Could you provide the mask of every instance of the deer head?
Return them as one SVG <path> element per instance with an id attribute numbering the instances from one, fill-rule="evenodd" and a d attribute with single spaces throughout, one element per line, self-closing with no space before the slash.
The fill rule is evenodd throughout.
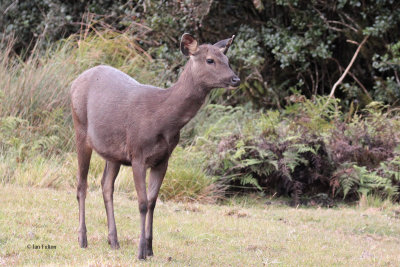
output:
<path id="1" fill-rule="evenodd" d="M 190 34 L 184 33 L 181 39 L 180 47 L 183 54 L 190 57 L 189 62 L 194 80 L 200 82 L 203 88 L 209 89 L 218 88 L 223 88 L 236 89 L 240 84 L 240 78 L 231 70 L 226 53 L 232 43 L 235 36 L 234 35 L 230 38 L 218 42 L 213 45 L 209 44 L 198 45 L 198 43 Z"/>

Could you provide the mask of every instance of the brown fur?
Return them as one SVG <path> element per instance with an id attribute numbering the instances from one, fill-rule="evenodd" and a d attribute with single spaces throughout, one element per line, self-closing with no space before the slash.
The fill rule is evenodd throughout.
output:
<path id="1" fill-rule="evenodd" d="M 87 247 L 87 241 L 85 219 L 85 201 L 87 185 L 87 176 L 92 150 L 94 150 L 106 160 L 106 164 L 102 181 L 103 195 L 106 209 L 109 233 L 108 240 L 112 248 L 119 248 L 113 209 L 113 199 L 114 183 L 121 164 L 132 166 L 133 174 L 138 197 L 139 210 L 141 215 L 141 230 L 138 259 L 144 259 L 148 256 L 153 255 L 152 246 L 152 232 L 153 214 L 157 196 L 167 168 L 169 157 L 179 141 L 180 130 L 191 118 L 195 116 L 211 89 L 219 87 L 238 86 L 240 81 L 230 68 L 227 57 L 222 53 L 221 41 L 215 45 L 205 45 L 197 46 L 197 41 L 188 34 L 183 34 L 181 47 L 191 56 L 178 80 L 173 86 L 167 89 L 161 89 L 153 86 L 141 84 L 117 69 L 107 66 L 98 66 L 90 69 L 81 74 L 72 84 L 71 91 L 71 105 L 76 137 L 79 169 L 77 195 L 79 206 L 79 232 L 78 239 L 81 247 Z M 148 195 L 146 191 L 146 168 L 151 168 Z M 214 59 L 214 64 L 207 63 L 206 59 Z"/>

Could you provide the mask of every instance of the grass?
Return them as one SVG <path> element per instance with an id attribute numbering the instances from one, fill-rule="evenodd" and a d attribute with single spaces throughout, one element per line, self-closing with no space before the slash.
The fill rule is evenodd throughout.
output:
<path id="1" fill-rule="evenodd" d="M 76 188 L 76 176 L 78 167 L 76 152 L 65 153 L 55 156 L 47 157 L 41 153 L 32 152 L 30 156 L 26 156 L 25 160 L 19 161 L 20 157 L 18 153 L 0 154 L 0 184 L 4 185 L 9 184 L 38 188 L 66 189 L 70 190 Z M 214 202 L 221 197 L 222 192 L 218 186 L 213 181 L 213 177 L 208 176 L 203 169 L 205 159 L 201 152 L 191 152 L 190 147 L 184 148 L 178 146 L 174 151 L 170 160 L 166 176 L 160 191 L 160 198 L 164 200 L 208 202 L 206 203 Z M 88 177 L 88 186 L 90 191 L 99 190 L 103 173 L 105 162 L 97 153 L 93 152 Z M 130 167 L 122 166 L 115 183 L 115 190 L 118 192 L 130 192 L 134 191 L 134 184 L 132 170 Z M 186 156 L 190 153 L 190 157 Z"/>
<path id="2" fill-rule="evenodd" d="M 87 222 L 89 248 L 79 249 L 77 239 L 78 214 L 75 190 L 58 190 L 46 188 L 34 188 L 11 185 L 0 185 L 0 193 L 2 200 L 0 204 L 0 265 L 110 265 L 114 266 L 138 265 L 151 266 L 156 265 L 191 266 L 258 266 L 262 265 L 285 266 L 400 266 L 400 229 L 399 206 L 393 206 L 389 209 L 342 207 L 334 209 L 297 209 L 279 205 L 274 202 L 270 205 L 259 202 L 250 206 L 232 202 L 228 205 L 217 205 L 192 203 L 160 202 L 156 210 L 155 221 L 154 244 L 155 256 L 144 262 L 136 260 L 139 231 L 139 216 L 136 202 L 131 193 L 116 193 L 115 198 L 115 212 L 121 249 L 114 251 L 110 249 L 107 243 L 106 217 L 100 190 L 89 191 L 87 199 Z M 57 249 L 28 249 L 27 245 L 54 245 Z"/>

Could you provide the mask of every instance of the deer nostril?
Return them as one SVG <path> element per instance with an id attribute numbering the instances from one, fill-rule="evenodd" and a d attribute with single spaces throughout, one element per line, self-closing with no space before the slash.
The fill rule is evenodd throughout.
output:
<path id="1" fill-rule="evenodd" d="M 236 76 L 234 76 L 233 78 L 232 76 L 231 83 L 234 87 L 235 85 L 235 87 L 240 85 L 240 78 Z"/>

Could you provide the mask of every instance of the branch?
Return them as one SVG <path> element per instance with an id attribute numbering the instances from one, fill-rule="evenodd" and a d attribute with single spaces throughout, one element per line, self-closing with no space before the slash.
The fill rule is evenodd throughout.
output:
<path id="1" fill-rule="evenodd" d="M 370 95 L 365 87 L 357 78 L 350 70 L 348 73 L 362 89 L 367 96 L 372 100 L 371 96 Z M 340 71 L 344 70 L 344 69 L 340 64 L 337 59 L 331 57 L 330 59 L 329 57 L 329 59 L 334 61 L 337 65 L 338 66 Z"/>
<path id="2" fill-rule="evenodd" d="M 367 95 L 367 96 L 372 102 L 372 98 L 371 95 L 370 95 L 365 87 L 357 78 L 350 70 L 349 73 L 349 74 L 356 82 L 362 89 L 363 90 L 365 95 Z"/>
<path id="3" fill-rule="evenodd" d="M 329 29 L 340 32 L 343 32 L 344 30 L 334 26 L 331 26 L 331 24 L 336 24 L 344 26 L 357 33 L 358 31 L 356 28 L 350 25 L 340 21 L 328 20 L 321 11 L 316 8 L 313 5 L 313 9 L 318 13 L 320 17 L 324 22 Z"/>
<path id="4" fill-rule="evenodd" d="M 350 25 L 340 21 L 329 20 L 325 21 L 329 24 L 329 23 L 342 25 L 345 26 L 353 31 L 357 33 L 359 31 L 356 28 Z"/>
<path id="5" fill-rule="evenodd" d="M 8 6 L 4 11 L 3 14 L 5 15 L 8 11 L 12 9 L 18 5 L 18 0 L 15 1 Z"/>
<path id="6" fill-rule="evenodd" d="M 342 83 L 343 80 L 349 71 L 358 55 L 361 49 L 361 48 L 367 40 L 369 36 L 368 34 L 367 36 L 365 36 L 363 40 L 359 45 L 352 58 L 349 64 L 339 79 L 333 86 L 328 100 L 333 97 L 336 89 L 338 85 Z"/>
<path id="7" fill-rule="evenodd" d="M 399 77 L 396 70 L 394 70 L 394 72 L 396 79 L 397 82 L 400 86 L 400 82 Z"/>

